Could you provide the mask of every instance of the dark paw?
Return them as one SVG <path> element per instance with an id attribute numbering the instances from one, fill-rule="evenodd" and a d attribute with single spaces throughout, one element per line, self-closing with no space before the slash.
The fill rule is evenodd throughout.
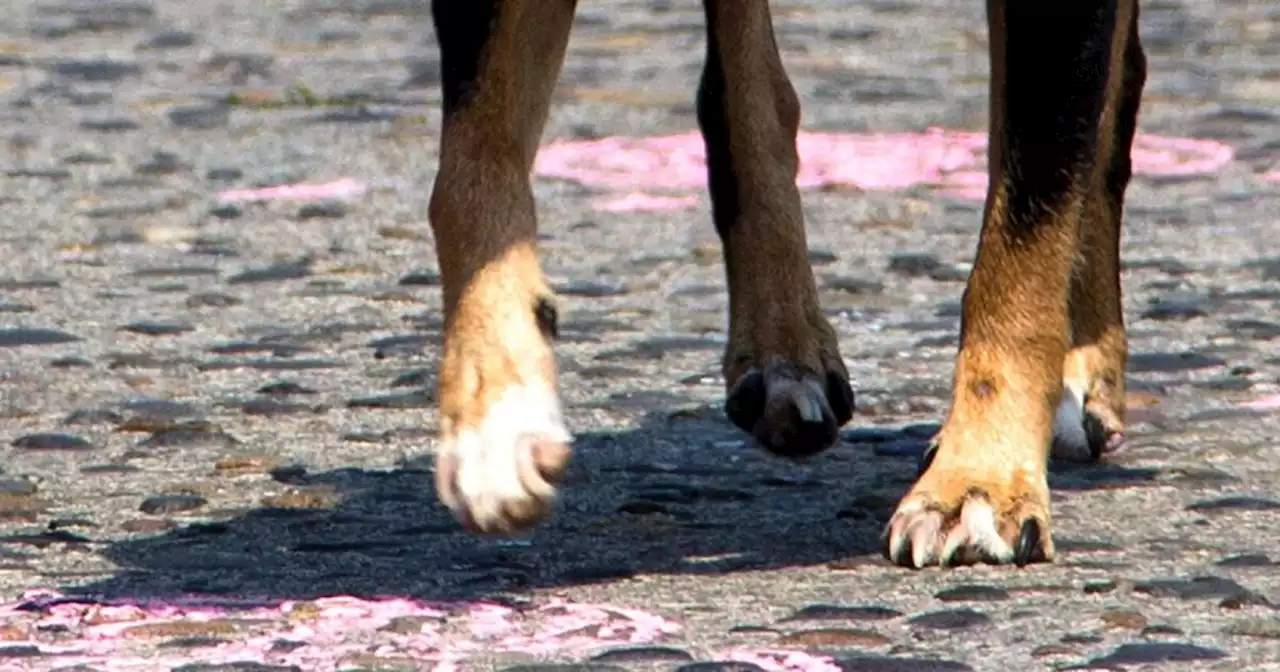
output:
<path id="1" fill-rule="evenodd" d="M 791 367 L 773 367 L 763 372 L 754 368 L 742 376 L 729 392 L 726 402 L 726 413 L 734 424 L 752 435 L 761 445 L 774 454 L 794 459 L 812 456 L 837 442 L 839 429 L 851 419 L 854 407 L 854 394 L 846 378 L 841 373 L 829 372 L 823 377 L 813 374 L 803 374 Z"/>

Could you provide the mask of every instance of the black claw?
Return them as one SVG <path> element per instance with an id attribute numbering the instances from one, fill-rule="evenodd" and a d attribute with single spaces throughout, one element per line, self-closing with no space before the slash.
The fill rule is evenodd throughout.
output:
<path id="1" fill-rule="evenodd" d="M 936 455 L 938 444 L 935 438 L 926 446 L 920 457 L 918 464 L 917 478 L 923 475 L 931 465 Z"/>
<path id="2" fill-rule="evenodd" d="M 828 372 L 826 378 L 826 395 L 835 419 L 837 426 L 843 426 L 852 418 L 855 407 L 855 395 L 848 381 L 842 376 L 834 372 Z"/>
<path id="3" fill-rule="evenodd" d="M 1093 414 L 1086 411 L 1084 415 L 1084 419 L 1083 424 L 1091 459 L 1096 462 L 1100 460 L 1104 452 L 1108 439 L 1108 431 L 1101 421 Z"/>
<path id="4" fill-rule="evenodd" d="M 1003 564 L 1000 558 L 999 558 L 984 549 L 979 551 L 969 551 L 971 557 L 976 557 L 978 562 L 989 565 L 999 565 Z"/>
<path id="5" fill-rule="evenodd" d="M 733 424 L 749 433 L 753 431 L 758 420 L 763 416 L 767 397 L 767 393 L 764 375 L 758 371 L 751 371 L 739 379 L 727 396 L 725 406 L 726 414 Z"/>
<path id="6" fill-rule="evenodd" d="M 1024 567 L 1028 564 L 1044 560 L 1041 525 L 1034 519 L 1028 519 L 1022 524 L 1017 545 L 1015 549 L 1014 562 L 1019 567 Z"/>

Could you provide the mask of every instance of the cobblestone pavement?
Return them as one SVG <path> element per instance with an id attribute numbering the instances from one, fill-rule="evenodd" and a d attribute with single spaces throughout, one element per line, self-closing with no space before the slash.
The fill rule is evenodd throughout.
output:
<path id="1" fill-rule="evenodd" d="M 963 281 L 975 244 L 981 204 L 920 188 L 887 192 L 831 188 L 804 192 L 813 258 L 861 406 L 840 447 L 800 466 L 755 451 L 722 417 L 717 365 L 727 300 L 705 199 L 681 212 L 608 212 L 595 207 L 601 191 L 564 180 L 537 180 L 546 266 L 568 307 L 558 357 L 578 453 L 559 514 L 527 540 L 501 541 L 463 535 L 435 499 L 428 474 L 437 421 L 429 399 L 439 342 L 439 292 L 425 207 L 438 147 L 438 63 L 426 0 L 0 0 L 0 393 L 0 648 L 0 669 L 288 669 L 755 670 L 1280 669 L 1279 412 L 1251 402 L 1280 392 L 1280 190 L 1261 177 L 1280 162 L 1280 7 L 1264 0 L 1150 0 L 1141 20 L 1152 68 L 1141 128 L 1152 135 L 1213 139 L 1235 148 L 1235 160 L 1211 175 L 1139 176 L 1130 190 L 1124 278 L 1132 347 L 1129 445 L 1102 465 L 1053 467 L 1059 562 L 1051 567 L 904 572 L 878 558 L 878 536 L 946 406 Z M 804 104 L 808 131 L 920 131 L 933 127 L 982 131 L 986 115 L 986 31 L 980 0 L 775 1 L 780 47 Z M 546 140 L 687 133 L 703 46 L 701 10 L 693 0 L 584 0 Z M 223 203 L 220 190 L 343 178 L 371 185 L 370 193 L 347 201 Z M 576 613 L 584 624 L 498 646 L 476 624 L 536 629 Z M 194 608 L 133 613 L 123 605 L 179 605 L 210 598 L 229 600 L 215 619 Z M 81 611 L 53 623 L 59 598 Z"/>

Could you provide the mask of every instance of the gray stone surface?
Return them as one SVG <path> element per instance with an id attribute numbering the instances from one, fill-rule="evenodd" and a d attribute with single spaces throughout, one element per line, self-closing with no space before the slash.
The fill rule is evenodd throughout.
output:
<path id="1" fill-rule="evenodd" d="M 670 643 L 696 660 L 736 643 L 770 647 L 804 629 L 844 631 L 790 641 L 838 651 L 846 669 L 1029 670 L 1073 665 L 1231 670 L 1280 670 L 1275 604 L 1280 602 L 1279 414 L 1240 411 L 1239 402 L 1277 391 L 1280 368 L 1280 193 L 1255 174 L 1280 160 L 1280 8 L 1264 0 L 1147 2 L 1142 23 L 1152 68 L 1141 128 L 1163 134 L 1220 138 L 1240 149 L 1240 160 L 1210 178 L 1134 180 L 1124 247 L 1137 407 L 1127 449 L 1101 466 L 1054 468 L 1059 564 L 1048 567 L 907 572 L 878 558 L 879 530 L 911 479 L 922 440 L 945 411 L 962 281 L 887 270 L 899 254 L 927 254 L 963 270 L 975 249 L 980 207 L 923 193 L 805 193 L 812 248 L 829 253 L 817 269 L 860 400 L 841 446 L 799 467 L 751 449 L 722 417 L 717 369 L 726 300 L 706 208 L 676 215 L 595 213 L 588 190 L 561 182 L 538 182 L 546 269 L 567 297 L 559 356 L 578 451 L 560 513 L 527 541 L 494 541 L 462 535 L 432 494 L 429 469 L 436 428 L 430 388 L 438 351 L 440 304 L 426 206 L 438 148 L 438 66 L 427 2 L 209 0 L 63 2 L 0 0 L 0 239 L 0 596 L 44 586 L 132 598 L 195 592 L 262 594 L 294 599 L 337 593 L 448 597 L 504 593 L 628 604 L 681 620 L 686 634 Z M 985 129 L 987 53 L 982 1 L 775 2 L 779 40 L 812 130 Z M 697 2 L 584 1 L 546 139 L 688 131 L 703 42 Z M 220 188 L 351 176 L 378 186 L 373 195 L 343 207 L 276 204 L 215 208 Z M 690 661 L 659 650 L 574 669 L 674 669 Z M 260 92 L 267 101 L 313 100 L 316 106 L 250 104 Z"/>

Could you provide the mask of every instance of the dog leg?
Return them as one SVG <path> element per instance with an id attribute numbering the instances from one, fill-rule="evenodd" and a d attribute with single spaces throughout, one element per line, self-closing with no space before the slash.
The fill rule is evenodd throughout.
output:
<path id="1" fill-rule="evenodd" d="M 1132 172 L 1130 155 L 1146 73 L 1146 62 L 1138 34 L 1137 10 L 1135 6 L 1123 45 L 1123 77 L 1111 77 L 1108 104 L 1114 106 L 1114 115 L 1104 114 L 1103 121 L 1111 121 L 1111 127 L 1100 129 L 1097 169 L 1084 206 L 1078 258 L 1071 281 L 1070 310 L 1072 345 L 1064 364 L 1064 395 L 1056 418 L 1053 456 L 1063 459 L 1086 461 L 1099 459 L 1103 453 L 1116 449 L 1124 439 L 1125 373 L 1128 353 L 1122 305 L 1119 253 L 1124 195 Z"/>
<path id="2" fill-rule="evenodd" d="M 442 441 L 437 458 L 436 485 L 440 498 L 466 526 L 476 531 L 509 533 L 526 528 L 546 516 L 556 490 L 553 483 L 568 461 L 570 436 L 563 423 L 550 340 L 556 332 L 556 306 L 537 259 L 535 205 L 529 176 L 565 52 L 575 9 L 575 0 L 433 0 L 432 7 L 440 47 L 444 95 L 440 163 L 430 203 L 430 215 L 442 278 L 446 325 L 439 389 Z"/>
<path id="3" fill-rule="evenodd" d="M 1123 85 L 1126 46 L 1135 10 L 1135 0 L 1094 0 L 1041 4 L 988 0 L 991 59 L 990 183 L 978 252 L 963 300 L 961 336 L 951 409 L 916 483 L 900 503 L 887 528 L 885 554 L 895 563 L 915 567 L 980 562 L 1023 564 L 1054 559 L 1047 471 L 1057 410 L 1062 399 L 1064 362 L 1072 342 L 1072 279 L 1082 241 L 1101 238 L 1081 227 L 1100 228 L 1088 207 L 1100 172 L 1109 170 L 1117 103 Z M 1099 277 L 1109 283 L 1112 275 L 1100 270 Z"/>
<path id="4" fill-rule="evenodd" d="M 814 276 L 809 264 L 800 197 L 795 181 L 798 164 L 796 137 L 800 120 L 799 101 L 779 57 L 767 0 L 704 0 L 708 41 L 707 55 L 697 98 L 698 118 L 706 146 L 713 220 L 722 243 L 729 295 L 729 340 L 723 362 L 729 419 L 773 453 L 795 458 L 811 455 L 832 445 L 838 439 L 838 429 L 852 417 L 853 395 L 834 331 L 820 309 Z"/>

